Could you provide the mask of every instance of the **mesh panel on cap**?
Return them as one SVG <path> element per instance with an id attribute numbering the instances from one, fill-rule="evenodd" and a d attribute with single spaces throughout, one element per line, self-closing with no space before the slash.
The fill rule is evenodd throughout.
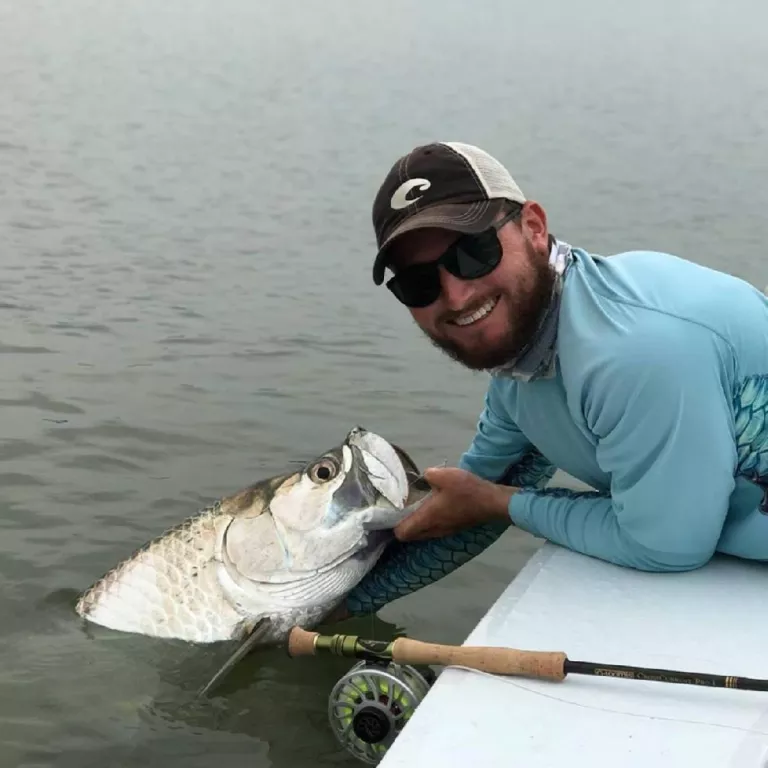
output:
<path id="1" fill-rule="evenodd" d="M 488 196 L 492 198 L 500 197 L 523 203 L 527 200 L 518 186 L 507 170 L 499 161 L 483 150 L 473 145 L 459 142 L 442 142 L 460 155 L 470 164 L 477 175 Z"/>

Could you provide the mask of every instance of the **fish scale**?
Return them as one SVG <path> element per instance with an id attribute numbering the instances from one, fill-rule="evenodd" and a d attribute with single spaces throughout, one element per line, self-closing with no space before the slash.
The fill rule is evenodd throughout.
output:
<path id="1" fill-rule="evenodd" d="M 203 640 L 225 628 L 236 635 L 244 619 L 220 592 L 213 562 L 219 526 L 226 525 L 230 518 L 221 512 L 222 503 L 217 502 L 194 517 L 186 520 L 149 542 L 107 574 L 82 595 L 75 610 L 96 623 L 105 623 L 118 630 L 162 637 L 177 637 L 184 627 L 193 625 Z"/>

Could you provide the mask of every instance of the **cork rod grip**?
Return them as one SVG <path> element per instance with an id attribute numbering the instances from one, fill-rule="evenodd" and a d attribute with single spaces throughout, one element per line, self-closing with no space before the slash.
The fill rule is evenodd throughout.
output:
<path id="1" fill-rule="evenodd" d="M 447 665 L 459 665 L 495 674 L 562 680 L 566 677 L 565 669 L 566 654 L 561 652 L 538 652 L 496 647 L 450 646 L 428 643 L 406 638 L 398 638 L 393 645 L 393 657 L 396 662 L 406 664 Z"/>
<path id="2" fill-rule="evenodd" d="M 297 626 L 292 629 L 288 637 L 287 650 L 288 654 L 293 657 L 316 655 L 316 639 L 320 633 L 305 630 Z"/>

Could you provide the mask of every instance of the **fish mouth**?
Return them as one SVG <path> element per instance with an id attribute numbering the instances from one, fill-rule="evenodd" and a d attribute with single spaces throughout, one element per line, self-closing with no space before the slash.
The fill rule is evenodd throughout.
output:
<path id="1" fill-rule="evenodd" d="M 395 444 L 391 444 L 400 458 L 404 466 L 408 483 L 408 497 L 405 504 L 406 507 L 411 508 L 413 504 L 421 501 L 424 495 L 431 492 L 431 487 L 426 480 L 416 464 L 407 453 L 407 452 Z"/>
<path id="2" fill-rule="evenodd" d="M 389 531 L 397 526 L 426 496 L 431 490 L 412 458 L 401 448 L 376 434 L 365 430 L 361 427 L 357 427 L 350 432 L 346 443 L 354 458 L 352 468 L 342 487 L 336 492 L 346 491 L 346 495 L 338 498 L 348 504 L 348 509 L 358 509 L 364 513 L 361 519 L 363 530 L 369 533 L 375 531 Z"/>
<path id="3" fill-rule="evenodd" d="M 364 453 L 355 445 L 347 445 L 351 455 L 351 466 L 339 488 L 334 492 L 332 506 L 334 510 L 333 518 L 338 520 L 338 517 L 376 506 L 380 501 L 380 497 L 367 469 Z"/>
<path id="4" fill-rule="evenodd" d="M 392 507 L 402 509 L 407 501 L 409 490 L 407 467 L 403 460 L 402 450 L 399 454 L 392 444 L 377 434 L 358 426 L 351 430 L 345 442 L 354 455 L 353 467 L 359 470 L 358 477 L 366 477 L 362 484 L 369 495 L 373 487 L 374 497 L 380 497 L 388 502 Z M 408 466 L 415 466 L 412 462 L 408 456 Z M 374 498 L 368 500 L 374 503 Z"/>
<path id="5" fill-rule="evenodd" d="M 403 448 L 396 444 L 388 441 L 384 441 L 392 448 L 399 459 L 405 473 L 409 491 L 409 499 L 413 492 L 429 492 L 431 488 L 424 478 L 422 473 L 416 463 L 412 458 Z M 366 432 L 362 427 L 355 427 L 358 432 Z M 405 506 L 409 506 L 408 501 Z"/>

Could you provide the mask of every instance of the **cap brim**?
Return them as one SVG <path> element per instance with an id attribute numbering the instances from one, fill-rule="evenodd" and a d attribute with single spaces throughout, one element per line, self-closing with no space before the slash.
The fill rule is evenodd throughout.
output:
<path id="1" fill-rule="evenodd" d="M 501 199 L 492 199 L 473 203 L 450 204 L 436 205 L 422 210 L 406 219 L 392 231 L 380 247 L 373 265 L 373 280 L 376 285 L 382 285 L 388 261 L 387 249 L 396 238 L 415 230 L 427 228 L 439 228 L 457 232 L 473 234 L 484 231 L 491 225 L 508 201 Z"/>

